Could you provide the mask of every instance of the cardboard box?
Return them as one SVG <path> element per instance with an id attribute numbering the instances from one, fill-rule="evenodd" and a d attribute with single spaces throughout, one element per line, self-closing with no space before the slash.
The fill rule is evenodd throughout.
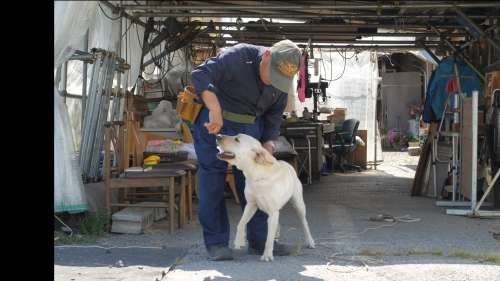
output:
<path id="1" fill-rule="evenodd" d="M 336 124 L 344 122 L 346 117 L 347 109 L 348 108 L 335 108 L 333 114 L 327 117 L 330 123 L 336 123 Z"/>

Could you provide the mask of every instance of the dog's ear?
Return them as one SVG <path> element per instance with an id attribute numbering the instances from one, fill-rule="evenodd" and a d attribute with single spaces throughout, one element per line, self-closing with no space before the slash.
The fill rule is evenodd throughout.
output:
<path id="1" fill-rule="evenodd" d="M 271 165 L 273 164 L 273 160 L 270 153 L 266 150 L 262 148 L 260 149 L 256 149 L 252 150 L 255 152 L 254 160 L 257 164 L 264 165 Z"/>

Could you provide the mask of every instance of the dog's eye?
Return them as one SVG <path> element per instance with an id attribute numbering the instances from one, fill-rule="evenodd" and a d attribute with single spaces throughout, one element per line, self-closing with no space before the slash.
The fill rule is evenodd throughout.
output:
<path id="1" fill-rule="evenodd" d="M 237 136 L 235 139 L 236 142 L 239 142 L 239 138 Z"/>

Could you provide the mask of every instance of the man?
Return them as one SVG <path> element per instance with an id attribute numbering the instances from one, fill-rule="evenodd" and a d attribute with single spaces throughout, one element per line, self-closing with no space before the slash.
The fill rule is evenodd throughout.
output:
<path id="1" fill-rule="evenodd" d="M 235 135 L 242 132 L 260 140 L 269 152 L 273 151 L 273 140 L 278 138 L 284 110 L 287 103 L 287 95 L 292 89 L 293 79 L 299 68 L 301 51 L 291 40 L 283 40 L 269 48 L 247 44 L 238 44 L 225 50 L 217 56 L 209 59 L 192 71 L 192 82 L 204 105 L 195 123 L 194 138 L 194 146 L 198 158 L 200 187 L 199 192 L 199 219 L 203 229 L 204 242 L 211 260 L 228 260 L 233 258 L 231 250 L 228 246 L 230 229 L 224 197 L 224 191 L 227 168 L 227 163 L 217 158 L 216 134 Z M 247 238 L 249 242 L 249 254 L 262 255 L 267 235 L 267 214 L 258 210 L 247 226 Z M 242 172 L 233 167 L 234 177 L 242 209 L 246 203 L 244 196 L 245 179 Z M 288 255 L 289 251 L 285 245 L 275 243 L 273 255 Z"/>

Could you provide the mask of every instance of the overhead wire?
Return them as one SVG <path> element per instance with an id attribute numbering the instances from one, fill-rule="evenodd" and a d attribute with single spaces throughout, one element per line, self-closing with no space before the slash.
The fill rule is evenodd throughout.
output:
<path id="1" fill-rule="evenodd" d="M 108 16 L 102 7 L 100 3 L 98 3 L 98 5 L 100 9 L 104 15 L 104 16 L 113 21 L 120 19 L 122 17 L 122 13 L 120 12 L 118 17 L 114 18 L 110 16 Z"/>
<path id="2" fill-rule="evenodd" d="M 346 54 L 347 52 L 348 51 L 344 50 L 344 55 L 343 55 L 337 50 L 336 50 L 343 59 L 344 60 L 344 64 L 342 72 L 339 76 L 334 79 L 333 78 L 333 61 L 331 58 L 331 49 L 330 52 L 330 57 L 329 61 L 331 68 L 330 75 L 330 79 L 321 79 L 330 83 L 331 82 L 338 80 L 344 75 L 346 67 L 347 61 L 348 59 L 352 59 L 355 55 L 354 53 L 350 58 L 347 58 Z M 326 76 L 326 68 L 324 62 L 322 51 L 322 50 L 323 49 L 319 48 L 321 58 L 322 58 L 321 62 Z"/>

